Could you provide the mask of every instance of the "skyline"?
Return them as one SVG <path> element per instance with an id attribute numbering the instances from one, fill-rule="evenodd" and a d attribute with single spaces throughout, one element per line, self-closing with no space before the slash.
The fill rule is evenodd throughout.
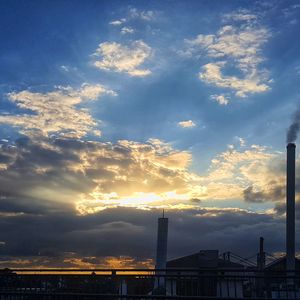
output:
<path id="1" fill-rule="evenodd" d="M 300 42 L 296 38 L 299 31 L 300 1 L 226 1 L 163 1 L 90 1 L 86 3 L 79 1 L 1 1 L 1 27 L 0 84 L 0 130 L 1 134 L 0 171 L 0 242 L 1 266 L 13 265 L 24 266 L 150 266 L 155 253 L 156 220 L 164 208 L 169 218 L 169 259 L 204 249 L 216 249 L 235 252 L 245 256 L 256 252 L 259 236 L 266 236 L 266 251 L 279 254 L 285 250 L 285 152 L 288 129 L 299 116 Z M 299 156 L 297 152 L 296 201 L 296 226 L 299 221 Z M 300 241 L 296 241 L 299 250 Z"/>

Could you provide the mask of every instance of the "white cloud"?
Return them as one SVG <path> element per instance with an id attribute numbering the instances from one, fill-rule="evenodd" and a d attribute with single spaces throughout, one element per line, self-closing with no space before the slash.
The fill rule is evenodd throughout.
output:
<path id="1" fill-rule="evenodd" d="M 274 170 L 274 162 L 280 161 L 280 153 L 272 151 L 268 148 L 256 145 L 246 147 L 245 140 L 241 139 L 239 141 L 244 150 L 239 150 L 235 149 L 234 145 L 228 145 L 228 150 L 227 150 L 213 158 L 207 175 L 202 177 L 202 185 L 206 187 L 205 192 L 202 196 L 198 194 L 198 198 L 203 199 L 239 199 L 243 198 L 244 192 L 245 189 L 250 186 L 256 191 L 263 191 L 266 193 L 273 190 L 284 182 L 282 174 Z"/>
<path id="2" fill-rule="evenodd" d="M 151 71 L 148 69 L 140 69 L 139 67 L 151 56 L 152 50 L 147 44 L 140 40 L 133 42 L 130 46 L 122 45 L 118 43 L 114 42 L 109 42 L 101 43 L 97 49 L 93 56 L 100 59 L 93 62 L 95 66 L 100 69 L 113 71 L 120 72 L 124 72 L 132 76 L 144 77 L 151 74 Z"/>
<path id="3" fill-rule="evenodd" d="M 186 120 L 188 121 L 184 121 L 178 122 L 178 126 L 182 127 L 183 128 L 192 128 L 196 126 L 196 124 L 191 120 Z"/>
<path id="4" fill-rule="evenodd" d="M 62 65 L 60 67 L 63 71 L 68 72 L 70 71 L 70 68 L 68 66 Z"/>
<path id="5" fill-rule="evenodd" d="M 184 41 L 189 45 L 195 47 L 201 46 L 202 47 L 207 47 L 211 45 L 214 41 L 215 36 L 213 35 L 207 35 L 199 34 L 196 38 L 191 40 L 187 39 Z M 194 51 L 197 49 L 191 49 Z"/>
<path id="6" fill-rule="evenodd" d="M 237 136 L 235 137 L 236 139 L 239 143 L 241 147 L 243 147 L 247 144 L 246 143 L 245 139 L 244 139 L 240 137 Z M 253 150 L 255 147 L 252 147 Z"/>
<path id="7" fill-rule="evenodd" d="M 263 81 L 258 74 L 252 74 L 252 76 L 246 76 L 245 78 L 241 79 L 236 76 L 226 76 L 222 74 L 222 68 L 224 68 L 226 64 L 224 61 L 216 63 L 209 63 L 203 66 L 202 70 L 199 74 L 199 79 L 208 84 L 214 85 L 218 87 L 231 89 L 231 90 L 235 91 L 235 95 L 239 97 L 246 97 L 250 93 L 260 93 L 269 90 L 269 86 L 265 83 L 260 82 Z"/>
<path id="8" fill-rule="evenodd" d="M 114 91 L 107 89 L 103 86 L 98 84 L 95 85 L 83 84 L 78 92 L 78 95 L 82 98 L 86 100 L 90 99 L 92 100 L 96 100 L 102 94 L 108 94 L 113 96 L 117 96 L 117 95 Z"/>
<path id="9" fill-rule="evenodd" d="M 244 9 L 240 9 L 240 10 L 227 14 L 224 15 L 224 21 L 232 20 L 235 21 L 252 22 L 258 19 L 257 15 L 252 14 L 249 10 Z"/>
<path id="10" fill-rule="evenodd" d="M 149 10 L 139 10 L 136 8 L 131 8 L 129 12 L 130 17 L 133 18 L 137 18 L 141 19 L 145 21 L 151 21 L 155 19 L 157 14 L 155 11 Z"/>
<path id="11" fill-rule="evenodd" d="M 262 53 L 262 47 L 267 41 L 270 36 L 270 32 L 266 28 L 262 27 L 257 24 L 255 15 L 250 14 L 245 11 L 241 11 L 226 16 L 226 19 L 242 21 L 243 25 L 238 26 L 232 25 L 225 25 L 215 34 L 204 35 L 200 33 L 195 39 L 185 40 L 188 49 L 182 53 L 188 56 L 194 56 L 199 57 L 199 53 L 206 54 L 212 61 L 203 66 L 198 78 L 208 84 L 234 91 L 236 96 L 241 97 L 245 97 L 249 94 L 254 93 L 261 93 L 269 90 L 269 71 L 258 67 L 264 60 Z M 243 75 L 223 75 L 223 70 L 227 70 L 228 67 L 234 68 Z"/>
<path id="12" fill-rule="evenodd" d="M 222 95 L 211 95 L 211 97 L 210 98 L 215 101 L 219 103 L 221 105 L 227 105 L 229 103 L 229 99 L 228 98 L 227 99 L 225 95 L 221 94 Z"/>
<path id="13" fill-rule="evenodd" d="M 121 30 L 121 34 L 124 34 L 122 35 L 127 34 L 132 34 L 136 31 L 132 28 L 130 27 L 123 27 Z"/>
<path id="14" fill-rule="evenodd" d="M 111 21 L 109 24 L 115 26 L 119 26 L 126 22 L 126 19 L 125 18 L 121 18 L 123 19 Z"/>
<path id="15" fill-rule="evenodd" d="M 153 21 L 157 18 L 158 14 L 158 12 L 157 11 L 149 10 L 140 10 L 136 8 L 130 8 L 127 14 L 126 18 L 122 18 L 113 20 L 109 22 L 109 25 L 116 26 L 120 26 L 130 22 L 131 21 L 135 19 L 139 19 L 140 20 L 150 22 L 148 21 Z"/>
<path id="16" fill-rule="evenodd" d="M 90 100 L 96 100 L 102 95 L 107 94 L 115 96 L 116 93 L 99 84 L 95 85 L 83 84 L 80 89 L 76 90 L 70 87 L 57 86 L 54 91 L 45 93 L 32 92 L 27 90 L 19 92 L 15 92 L 8 94 L 9 100 L 15 103 L 20 109 L 31 110 L 31 114 L 26 113 L 20 114 L 0 116 L 0 123 L 10 124 L 16 127 L 21 128 L 21 132 L 31 136 L 38 135 L 48 136 L 52 134 L 56 134 L 68 137 L 81 137 L 93 130 L 97 123 L 91 116 L 86 109 L 76 107 L 78 105 Z M 93 131 L 99 135 L 100 131 Z"/>

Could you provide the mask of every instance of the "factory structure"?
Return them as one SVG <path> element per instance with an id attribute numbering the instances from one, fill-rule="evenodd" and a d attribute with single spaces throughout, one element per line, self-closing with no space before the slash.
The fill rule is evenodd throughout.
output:
<path id="1" fill-rule="evenodd" d="M 256 278 L 254 295 L 249 290 L 248 297 L 256 296 L 257 297 L 266 296 L 266 292 L 270 298 L 281 298 L 281 295 L 271 290 L 274 282 L 265 279 L 278 272 L 284 272 L 285 276 L 280 283 L 280 278 L 276 279 L 276 287 L 285 285 L 284 291 L 289 299 L 293 299 L 300 298 L 300 279 L 296 281 L 292 277 L 300 274 L 300 260 L 296 258 L 295 245 L 295 172 L 296 158 L 295 160 L 296 146 L 294 143 L 288 143 L 287 148 L 286 177 L 286 256 L 275 259 L 271 262 L 267 263 L 263 237 L 259 237 L 259 250 L 256 259 L 256 264 L 247 264 L 247 260 L 230 254 L 230 252 L 220 254 L 218 250 L 201 250 L 196 253 L 167 261 L 168 220 L 163 213 L 163 217 L 158 219 L 156 261 L 157 274 L 162 277 L 156 287 L 164 288 L 165 294 L 182 295 L 181 287 L 184 286 L 186 295 L 186 279 L 172 281 L 172 274 L 189 275 L 202 274 L 202 282 L 200 285 L 200 296 L 221 296 L 220 293 L 225 288 L 227 297 L 243 298 L 245 295 L 245 288 L 243 280 L 237 281 L 234 279 L 246 271 L 254 276 L 263 277 L 259 279 Z M 189 288 L 189 293 L 194 295 L 193 284 Z M 222 274 L 224 281 L 221 277 L 216 280 L 217 274 Z M 197 293 L 199 296 L 199 283 L 197 286 Z M 289 290 L 293 291 L 291 294 Z"/>

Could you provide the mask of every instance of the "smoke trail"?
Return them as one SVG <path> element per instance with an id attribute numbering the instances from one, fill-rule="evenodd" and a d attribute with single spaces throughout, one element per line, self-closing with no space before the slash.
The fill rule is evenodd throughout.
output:
<path id="1" fill-rule="evenodd" d="M 294 115 L 293 122 L 290 126 L 287 133 L 287 143 L 295 142 L 297 138 L 299 130 L 300 130 L 300 109 L 296 111 Z"/>

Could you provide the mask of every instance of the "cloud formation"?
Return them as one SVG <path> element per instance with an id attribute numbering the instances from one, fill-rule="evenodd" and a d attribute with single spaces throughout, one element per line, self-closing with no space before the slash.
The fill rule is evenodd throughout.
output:
<path id="1" fill-rule="evenodd" d="M 5 244 L 0 246 L 1 259 L 0 263 L 2 267 L 21 265 L 25 267 L 116 267 L 152 267 L 155 251 L 157 218 L 161 212 L 157 210 L 149 211 L 126 208 L 115 208 L 105 210 L 91 215 L 79 216 L 70 210 L 52 213 L 48 211 L 36 213 L 1 217 L 0 222 L 2 230 L 0 235 Z M 200 208 L 181 211 L 168 211 L 166 216 L 170 218 L 169 233 L 168 258 L 170 259 L 209 248 L 224 251 L 232 251 L 248 257 L 256 253 L 259 236 L 265 236 L 267 252 L 280 251 L 284 250 L 284 237 L 285 227 L 284 220 L 276 218 L 276 215 L 250 212 L 246 210 L 230 208 Z M 15 238 L 21 227 L 23 233 Z M 182 243 L 177 243 L 179 237 Z M 246 233 L 248 240 L 244 239 Z"/>
<path id="2" fill-rule="evenodd" d="M 24 137 L 13 143 L 4 140 L 1 145 L 0 165 L 0 223 L 2 230 L 0 235 L 2 260 L 1 266 L 21 266 L 96 267 L 116 267 L 149 266 L 153 265 L 156 235 L 156 219 L 162 208 L 167 208 L 167 215 L 170 219 L 169 258 L 195 252 L 207 247 L 218 248 L 222 251 L 232 250 L 246 256 L 256 249 L 255 244 L 259 236 L 268 236 L 268 244 L 272 251 L 282 251 L 283 239 L 278 238 L 278 231 L 284 236 L 284 221 L 281 221 L 281 206 L 276 204 L 278 208 L 272 212 L 257 213 L 237 208 L 202 207 L 202 200 L 241 199 L 244 195 L 246 201 L 259 202 L 273 199 L 268 195 L 264 200 L 260 200 L 268 191 L 267 187 L 277 185 L 282 179 L 279 172 L 272 164 L 280 154 L 272 152 L 264 147 L 254 145 L 240 149 L 234 146 L 220 154 L 212 160 L 210 170 L 202 176 L 187 170 L 192 157 L 189 152 L 176 150 L 168 144 L 158 140 L 141 143 L 125 140 L 114 143 L 95 142 L 66 138 L 46 138 L 36 140 Z M 250 240 L 242 244 L 246 232 Z M 183 241 L 178 246 L 178 237 Z M 276 231 L 276 239 L 271 238 Z M 22 236 L 18 234 L 22 227 Z"/>
<path id="3" fill-rule="evenodd" d="M 274 161 L 282 161 L 281 153 L 271 151 L 264 147 L 253 145 L 246 147 L 243 141 L 243 149 L 237 149 L 234 145 L 230 145 L 229 149 L 219 154 L 214 158 L 212 159 L 210 167 L 206 177 L 203 178 L 203 185 L 206 186 L 206 193 L 199 199 L 240 199 L 244 198 L 247 201 L 251 201 L 250 199 L 254 194 L 253 192 L 269 193 L 275 189 L 284 182 L 284 176 L 274 163 Z M 256 194 L 256 199 L 263 194 Z M 271 196 L 267 197 L 270 201 Z M 274 201 L 282 199 L 277 199 L 272 200 Z M 251 202 L 259 202 L 255 200 Z"/>
<path id="4" fill-rule="evenodd" d="M 179 126 L 183 128 L 192 128 L 196 126 L 196 125 L 192 120 L 188 120 L 186 121 L 182 121 L 178 122 L 178 126 Z"/>
<path id="5" fill-rule="evenodd" d="M 76 90 L 70 87 L 59 86 L 53 91 L 44 93 L 34 92 L 27 90 L 19 92 L 13 92 L 8 95 L 8 99 L 15 104 L 19 109 L 26 111 L 21 114 L 8 115 L 0 116 L 0 123 L 7 124 L 20 128 L 20 132 L 31 136 L 38 135 L 47 137 L 53 134 L 74 138 L 79 138 L 90 132 L 96 127 L 97 123 L 86 109 L 77 107 L 87 101 L 96 100 L 101 96 L 106 94 L 115 96 L 116 93 L 99 84 L 93 85 L 83 84 L 80 89 Z M 100 135 L 100 130 L 95 130 L 94 134 Z"/>
<path id="6" fill-rule="evenodd" d="M 236 76 L 224 76 L 221 71 L 226 65 L 225 61 L 214 63 L 208 63 L 202 67 L 202 72 L 199 73 L 199 78 L 206 83 L 214 85 L 218 87 L 231 89 L 235 91 L 235 95 L 239 97 L 246 97 L 247 94 L 252 93 L 259 93 L 267 91 L 270 88 L 265 84 L 260 82 L 260 81 L 256 76 L 247 78 L 241 79 Z"/>
<path id="7" fill-rule="evenodd" d="M 72 205 L 79 215 L 92 214 L 108 208 L 129 207 L 144 209 L 166 208 L 170 210 L 179 210 L 197 207 L 201 202 L 190 201 L 191 199 L 206 200 L 218 200 L 243 199 L 247 201 L 258 202 L 259 193 L 269 193 L 282 184 L 283 176 L 279 171 L 275 171 L 272 162 L 279 158 L 279 154 L 258 146 L 253 145 L 242 150 L 236 149 L 233 144 L 229 149 L 212 159 L 211 165 L 206 174 L 201 175 L 190 171 L 191 153 L 177 150 L 159 140 L 150 140 L 146 143 L 140 143 L 124 140 L 113 143 L 83 141 L 66 138 L 45 139 L 36 140 L 23 137 L 14 144 L 7 143 L 1 144 L 0 169 L 0 190 L 5 198 L 16 197 L 39 199 L 45 201 L 55 200 L 61 203 Z M 20 191 L 15 195 L 14 190 Z"/>
<path id="8" fill-rule="evenodd" d="M 126 22 L 126 20 L 127 19 L 123 18 L 119 20 L 114 20 L 108 23 L 111 25 L 115 26 L 119 26 Z"/>
<path id="9" fill-rule="evenodd" d="M 127 26 L 121 28 L 121 34 L 124 34 L 122 35 L 127 34 L 132 34 L 136 31 L 132 28 L 130 27 L 125 27 Z"/>
<path id="10" fill-rule="evenodd" d="M 96 51 L 93 55 L 96 59 L 94 62 L 94 66 L 100 69 L 112 71 L 129 74 L 130 76 L 141 77 L 147 76 L 151 74 L 151 71 L 148 69 L 144 69 L 138 68 L 144 64 L 147 59 L 149 59 L 152 53 L 152 49 L 147 44 L 140 40 L 134 42 L 129 46 L 124 45 L 114 42 L 105 42 L 100 44 Z"/>
<path id="11" fill-rule="evenodd" d="M 206 83 L 217 87 L 232 90 L 237 97 L 245 97 L 250 94 L 264 92 L 270 89 L 269 82 L 269 71 L 258 67 L 264 60 L 262 53 L 262 47 L 268 40 L 270 33 L 267 29 L 259 25 L 256 16 L 245 11 L 238 11 L 240 12 L 225 15 L 224 20 L 231 24 L 221 27 L 217 33 L 206 35 L 200 34 L 194 39 L 186 39 L 187 50 L 182 54 L 190 56 L 196 56 L 200 53 L 206 54 L 209 59 L 214 61 L 205 64 L 199 74 L 199 79 Z M 224 75 L 223 71 L 227 71 L 229 67 L 234 67 L 237 74 L 241 72 L 241 75 Z"/>
<path id="12" fill-rule="evenodd" d="M 130 21 L 138 19 L 139 20 L 148 22 L 150 21 L 154 21 L 157 17 L 159 13 L 157 11 L 153 10 L 143 10 L 133 7 L 131 7 L 127 12 L 126 18 L 122 18 L 114 20 L 110 22 L 109 21 L 109 25 L 118 26 L 122 25 L 122 24 L 130 22 Z"/>
<path id="13" fill-rule="evenodd" d="M 59 202 L 72 204 L 79 214 L 92 213 L 110 207 L 124 206 L 145 208 L 158 207 L 164 206 L 174 208 L 179 204 L 188 202 L 191 193 L 190 180 L 194 175 L 187 170 L 191 157 L 189 152 L 175 150 L 169 145 L 157 140 L 151 140 L 147 143 L 140 143 L 124 140 L 114 144 L 110 143 L 85 141 L 63 138 L 50 139 L 46 138 L 37 140 L 23 137 L 14 144 L 3 144 L 1 148 L 0 165 L 0 176 L 1 180 L 0 189 L 5 197 L 10 197 L 14 189 L 20 192 L 17 196 L 35 198 L 45 201 L 50 201 L 54 199 Z"/>
<path id="14" fill-rule="evenodd" d="M 250 23 L 258 19 L 257 15 L 254 14 L 249 11 L 250 10 L 244 9 L 240 9 L 238 10 L 224 15 L 224 22 L 226 22 L 229 20 L 246 22 Z"/>
<path id="15" fill-rule="evenodd" d="M 221 105 L 227 105 L 229 103 L 229 99 L 228 98 L 227 99 L 225 95 L 221 94 L 222 95 L 211 95 L 211 97 L 210 98 L 215 101 Z"/>
<path id="16" fill-rule="evenodd" d="M 157 12 L 152 10 L 140 10 L 136 8 L 132 8 L 129 10 L 129 14 L 130 18 L 135 19 L 135 18 L 140 19 L 146 21 L 151 21 L 155 20 L 157 16 Z"/>

